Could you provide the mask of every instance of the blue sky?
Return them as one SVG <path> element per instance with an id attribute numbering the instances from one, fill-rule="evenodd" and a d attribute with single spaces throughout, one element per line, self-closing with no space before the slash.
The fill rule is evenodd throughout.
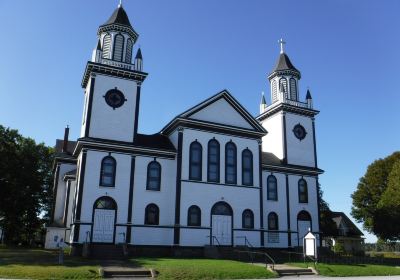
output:
<path id="1" fill-rule="evenodd" d="M 316 121 L 317 144 L 320 168 L 326 171 L 320 179 L 325 198 L 333 210 L 349 213 L 351 206 L 351 194 L 356 188 L 359 178 L 364 174 L 369 163 L 400 149 L 400 96 L 398 82 L 400 58 L 399 15 L 400 1 L 353 1 L 347 0 L 329 1 L 199 0 L 124 0 L 123 4 L 135 29 L 140 35 L 137 45 L 141 46 L 144 59 L 144 70 L 149 73 L 142 90 L 139 129 L 143 133 L 156 133 L 174 116 L 223 89 L 227 89 L 255 116 L 258 112 L 261 91 L 265 91 L 269 101 L 269 85 L 266 77 L 274 65 L 279 53 L 278 39 L 282 37 L 287 41 L 285 49 L 294 64 L 303 74 L 300 82 L 301 98 L 304 99 L 307 86 L 311 91 L 315 107 L 321 111 Z M 83 93 L 80 84 L 85 66 L 96 43 L 97 27 L 106 21 L 118 4 L 118 0 L 86 0 L 40 1 L 0 0 L 0 18 L 3 27 L 0 43 L 1 64 L 0 69 L 0 124 L 17 129 L 23 134 L 50 145 L 63 136 L 63 127 L 69 123 L 71 130 L 71 138 L 78 138 L 83 104 Z M 367 241 L 374 241 L 373 237 L 367 234 Z"/>

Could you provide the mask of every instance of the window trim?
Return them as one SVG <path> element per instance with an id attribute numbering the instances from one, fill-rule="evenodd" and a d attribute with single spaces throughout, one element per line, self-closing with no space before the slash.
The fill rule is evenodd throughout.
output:
<path id="1" fill-rule="evenodd" d="M 267 177 L 267 200 L 274 201 L 278 201 L 278 197 L 277 178 L 273 175 L 272 174 Z M 275 181 L 275 191 L 276 195 L 275 199 L 271 198 L 270 195 L 270 179 L 274 179 Z"/>
<path id="2" fill-rule="evenodd" d="M 159 220 L 160 212 L 159 208 L 156 204 L 152 203 L 151 203 L 146 206 L 145 211 L 144 224 L 147 225 L 159 225 Z M 155 223 L 149 223 L 149 218 L 148 216 L 149 212 L 149 208 L 151 207 L 155 207 L 156 211 Z"/>
<path id="3" fill-rule="evenodd" d="M 302 179 L 299 179 L 298 184 L 298 199 L 299 203 L 308 203 L 308 186 L 307 182 L 304 178 L 300 178 Z M 302 193 L 300 189 L 300 183 L 303 182 L 304 182 L 304 188 L 305 186 L 304 192 L 305 200 L 302 199 L 302 195 L 303 191 Z"/>
<path id="4" fill-rule="evenodd" d="M 253 186 L 254 184 L 254 180 L 253 176 L 254 172 L 253 165 L 253 154 L 250 149 L 247 148 L 242 151 L 242 185 L 249 186 Z M 249 153 L 250 159 L 250 164 L 249 168 L 246 168 L 245 169 L 244 162 L 245 153 Z M 244 182 L 244 175 L 246 171 L 246 169 L 248 169 L 247 171 L 249 172 L 250 176 L 250 182 L 248 183 Z"/>
<path id="5" fill-rule="evenodd" d="M 203 149 L 201 144 L 196 140 L 190 144 L 189 151 L 189 180 L 202 181 L 202 169 L 203 159 L 202 161 L 203 153 Z M 200 158 L 198 163 L 194 163 L 193 161 L 192 154 L 192 149 L 193 149 L 195 145 L 199 147 L 200 151 Z M 199 176 L 197 177 L 196 178 L 193 174 L 193 164 L 198 164 L 199 166 Z"/>
<path id="6" fill-rule="evenodd" d="M 147 173 L 146 186 L 146 190 L 153 191 L 160 191 L 161 189 L 161 182 L 162 168 L 160 163 L 154 159 L 153 161 L 149 162 L 149 164 L 147 166 Z M 152 165 L 158 166 L 159 170 L 158 182 L 157 187 L 156 189 L 151 189 L 149 186 L 150 173 L 150 169 Z"/>
<path id="7" fill-rule="evenodd" d="M 118 62 L 123 62 L 124 60 L 124 52 L 125 42 L 125 38 L 123 34 L 121 33 L 119 33 L 114 35 L 112 54 L 112 60 L 114 60 Z M 115 60 L 115 48 L 117 40 L 116 40 L 118 36 L 121 36 L 122 38 L 121 56 L 121 60 Z"/>
<path id="8" fill-rule="evenodd" d="M 267 222 L 268 230 L 279 230 L 279 218 L 276 212 L 270 212 L 268 215 L 268 220 Z M 270 225 L 270 220 L 272 216 L 275 218 L 276 224 L 276 228 L 271 228 Z"/>
<path id="9" fill-rule="evenodd" d="M 252 210 L 250 209 L 245 209 L 242 213 L 242 228 L 247 229 L 254 229 L 254 214 Z M 245 219 L 245 214 L 246 214 L 249 213 L 250 215 L 250 226 L 246 226 Z"/>
<path id="10" fill-rule="evenodd" d="M 110 155 L 106 155 L 102 160 L 101 163 L 100 171 L 100 175 L 99 186 L 104 187 L 115 187 L 116 177 L 116 171 L 117 163 L 115 159 L 115 158 Z M 105 184 L 103 181 L 104 163 L 105 159 L 106 161 L 107 159 L 111 159 L 113 161 L 112 180 L 112 184 Z"/>
<path id="11" fill-rule="evenodd" d="M 187 217 L 187 225 L 190 226 L 197 226 L 197 227 L 201 226 L 201 208 L 196 205 L 192 205 L 188 208 Z M 193 223 L 191 220 L 191 211 L 195 210 L 194 209 L 197 211 L 198 217 L 198 223 Z"/>
<path id="12" fill-rule="evenodd" d="M 208 182 L 212 182 L 219 183 L 220 181 L 220 145 L 218 141 L 214 138 L 208 142 L 207 159 L 207 180 Z M 216 145 L 217 162 L 211 164 L 214 164 L 215 164 L 217 168 L 217 177 L 215 180 L 211 180 L 210 177 L 210 165 L 211 167 L 210 156 L 211 156 L 210 151 L 211 150 L 210 147 L 214 142 Z"/>
<path id="13" fill-rule="evenodd" d="M 230 142 L 226 143 L 225 148 L 225 183 L 228 184 L 237 184 L 237 148 L 234 142 L 231 140 Z M 227 177 L 228 169 L 228 155 L 227 150 L 228 152 L 228 146 L 232 146 L 234 150 L 234 158 L 233 169 L 235 173 L 234 174 L 234 180 L 232 181 L 228 181 Z"/>
<path id="14" fill-rule="evenodd" d="M 111 45 L 112 37 L 110 33 L 106 33 L 103 38 L 102 47 L 102 58 L 109 59 L 110 59 L 111 47 Z M 105 47 L 104 49 L 105 45 L 106 47 L 105 40 L 108 35 L 109 39 L 109 46 L 107 52 L 105 52 Z"/>

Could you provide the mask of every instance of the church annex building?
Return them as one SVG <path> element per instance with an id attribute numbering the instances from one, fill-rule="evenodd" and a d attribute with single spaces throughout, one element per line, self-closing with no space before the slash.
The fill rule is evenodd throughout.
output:
<path id="1" fill-rule="evenodd" d="M 302 246 L 302 239 L 309 229 L 314 233 L 319 234 L 318 177 L 323 171 L 317 166 L 316 141 L 314 119 L 319 111 L 313 109 L 311 94 L 308 90 L 305 101 L 300 101 L 299 85 L 301 74 L 293 65 L 282 47 L 276 65 L 268 76 L 273 104 L 267 105 L 263 95 L 260 106 L 260 115 L 253 117 L 228 91 L 223 90 L 175 117 L 158 133 L 151 135 L 140 134 L 138 127 L 141 87 L 148 75 L 144 70 L 141 50 L 134 47 L 139 35 L 133 28 L 123 7 L 119 5 L 105 24 L 98 28 L 98 43 L 86 67 L 82 81 L 84 108 L 80 136 L 76 141 L 68 141 L 68 128 L 63 140 L 57 140 L 55 165 L 53 223 L 47 229 L 46 248 L 55 248 L 61 239 L 79 251 L 83 243 L 100 244 L 116 244 L 125 243 L 132 247 L 167 247 L 181 248 L 214 245 L 234 246 L 241 245 L 263 248 L 288 248 Z"/>

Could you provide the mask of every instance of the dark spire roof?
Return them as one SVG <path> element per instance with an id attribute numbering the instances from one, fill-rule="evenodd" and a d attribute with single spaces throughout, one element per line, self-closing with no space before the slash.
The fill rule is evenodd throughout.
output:
<path id="1" fill-rule="evenodd" d="M 96 50 L 97 48 L 97 50 L 101 50 L 101 43 L 99 38 L 98 42 Z"/>
<path id="2" fill-rule="evenodd" d="M 306 100 L 311 99 L 312 99 L 311 94 L 308 88 L 306 95 Z"/>
<path id="3" fill-rule="evenodd" d="M 277 62 L 273 70 L 271 71 L 273 72 L 285 70 L 292 70 L 300 73 L 293 65 L 290 60 L 286 53 L 281 53 Z"/>
<path id="4" fill-rule="evenodd" d="M 142 55 L 140 47 L 138 50 L 135 58 L 138 59 L 142 59 Z"/>
<path id="5" fill-rule="evenodd" d="M 131 27 L 132 27 L 130 23 L 129 19 L 125 11 L 122 6 L 123 5 L 119 5 L 117 9 L 116 9 L 108 20 L 104 25 L 114 24 L 118 24 L 125 25 Z"/>
<path id="6" fill-rule="evenodd" d="M 265 93 L 262 93 L 261 104 L 266 104 L 266 100 L 264 94 Z"/>

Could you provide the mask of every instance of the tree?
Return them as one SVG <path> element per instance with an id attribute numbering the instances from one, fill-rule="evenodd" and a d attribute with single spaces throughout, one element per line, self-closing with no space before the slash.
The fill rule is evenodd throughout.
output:
<path id="1" fill-rule="evenodd" d="M 389 179 L 390 176 L 394 177 L 398 176 L 396 170 L 400 167 L 395 163 L 400 161 L 400 152 L 396 152 L 391 155 L 383 159 L 376 160 L 372 164 L 368 166 L 367 171 L 364 176 L 360 179 L 357 189 L 352 195 L 353 203 L 351 215 L 359 222 L 362 222 L 365 230 L 376 235 L 383 240 L 395 240 L 400 237 L 393 234 L 395 224 L 400 220 L 394 222 L 398 214 L 395 199 L 397 197 L 394 193 L 397 187 L 396 183 L 389 183 L 390 180 L 395 182 L 396 178 Z"/>
<path id="2" fill-rule="evenodd" d="M 320 230 L 323 234 L 325 236 L 336 236 L 337 234 L 337 228 L 336 224 L 333 220 L 333 217 L 332 212 L 329 207 L 329 205 L 323 198 L 323 191 L 319 188 L 318 194 L 319 198 L 320 219 Z"/>
<path id="3" fill-rule="evenodd" d="M 44 212 L 48 211 L 49 207 L 51 192 L 51 166 L 53 159 L 53 149 L 45 146 L 44 144 L 36 144 L 34 140 L 29 138 L 25 138 L 19 134 L 17 130 L 6 128 L 0 125 L 0 216 L 1 226 L 4 231 L 4 241 L 7 243 L 19 242 L 30 243 L 33 239 L 35 233 L 43 226 L 43 219 L 38 217 Z"/>

